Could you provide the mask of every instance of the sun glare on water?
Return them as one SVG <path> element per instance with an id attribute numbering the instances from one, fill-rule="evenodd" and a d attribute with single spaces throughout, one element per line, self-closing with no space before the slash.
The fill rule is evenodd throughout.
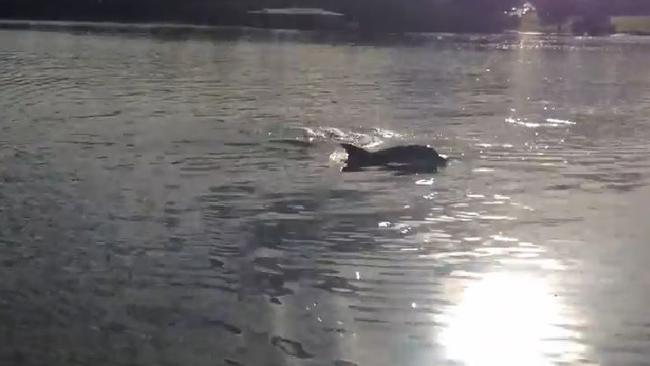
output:
<path id="1" fill-rule="evenodd" d="M 469 366 L 525 366 L 551 365 L 557 362 L 570 362 L 580 358 L 584 351 L 582 346 L 575 339 L 580 337 L 561 325 L 572 323 L 565 307 L 543 279 L 527 275 L 504 273 L 492 273 L 465 288 L 458 305 L 451 307 L 442 320 L 445 326 L 440 335 L 440 343 L 446 348 L 447 358 L 460 361 Z"/>

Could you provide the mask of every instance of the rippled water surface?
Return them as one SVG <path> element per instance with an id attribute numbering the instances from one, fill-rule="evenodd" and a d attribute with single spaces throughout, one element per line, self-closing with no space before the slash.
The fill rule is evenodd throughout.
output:
<path id="1" fill-rule="evenodd" d="M 482 38 L 445 35 L 422 36 L 415 41 L 353 42 L 282 32 L 263 36 L 163 38 L 137 34 L 91 34 L 5 30 L 0 32 L 0 364 L 5 365 L 618 365 L 650 365 L 650 223 L 650 72 L 650 40 L 624 37 L 605 39 L 542 38 L 530 35 Z M 431 144 L 452 159 L 449 166 L 433 175 L 397 175 L 379 171 L 341 174 L 337 143 L 345 141 L 376 148 L 411 143 Z"/>

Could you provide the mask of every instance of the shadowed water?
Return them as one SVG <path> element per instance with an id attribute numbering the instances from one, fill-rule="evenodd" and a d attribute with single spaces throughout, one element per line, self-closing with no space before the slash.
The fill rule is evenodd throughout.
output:
<path id="1" fill-rule="evenodd" d="M 643 365 L 650 359 L 650 278 L 647 274 L 650 190 L 650 77 L 645 66 L 650 55 L 650 42 L 643 38 L 578 39 L 525 36 L 482 37 L 441 35 L 419 36 L 416 42 L 345 42 L 293 33 L 264 33 L 264 37 L 168 39 L 139 35 L 83 34 L 5 30 L 0 36 L 0 364 L 23 365 L 556 365 Z M 400 144 L 430 144 L 452 160 L 436 174 L 396 175 L 380 170 L 341 174 L 341 141 L 373 149 Z"/>

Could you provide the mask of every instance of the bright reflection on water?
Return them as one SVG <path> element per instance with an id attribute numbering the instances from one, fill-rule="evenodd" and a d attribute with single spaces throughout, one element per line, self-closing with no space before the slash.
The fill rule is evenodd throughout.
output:
<path id="1" fill-rule="evenodd" d="M 559 325 L 575 322 L 562 300 L 542 278 L 527 274 L 503 272 L 485 274 L 483 278 L 470 282 L 460 292 L 457 305 L 450 307 L 446 313 L 440 317 L 445 326 L 440 335 L 440 342 L 445 346 L 448 357 L 468 365 L 547 365 L 553 363 L 551 359 L 557 357 L 563 362 L 574 363 L 584 357 L 584 347 L 576 343 L 557 341 L 581 336 L 562 327 Z"/>

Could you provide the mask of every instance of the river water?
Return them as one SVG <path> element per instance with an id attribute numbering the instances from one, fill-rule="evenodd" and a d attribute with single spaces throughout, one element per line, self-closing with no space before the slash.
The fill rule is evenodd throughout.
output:
<path id="1" fill-rule="evenodd" d="M 423 35 L 385 40 L 349 40 L 292 32 L 265 32 L 232 37 L 94 33 L 3 30 L 0 37 L 0 364 L 7 365 L 624 365 L 650 365 L 650 222 L 650 72 L 650 40 L 641 37 L 559 38 L 530 35 L 486 36 Z M 452 159 L 448 167 L 432 175 L 398 175 L 383 171 L 341 173 L 339 142 L 352 142 L 372 148 L 412 143 L 430 144 Z"/>

